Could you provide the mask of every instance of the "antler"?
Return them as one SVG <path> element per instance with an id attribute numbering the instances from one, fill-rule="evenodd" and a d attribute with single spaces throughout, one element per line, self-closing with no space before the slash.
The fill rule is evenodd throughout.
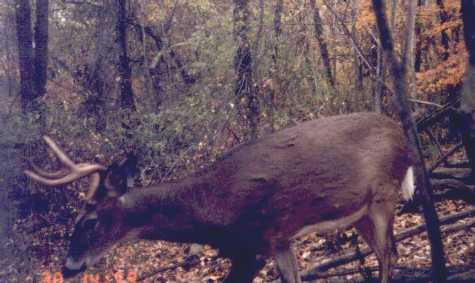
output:
<path id="1" fill-rule="evenodd" d="M 63 168 L 55 172 L 49 172 L 42 169 L 35 164 L 30 160 L 28 160 L 28 162 L 29 166 L 33 169 L 32 171 L 41 176 L 50 179 L 54 179 L 63 177 L 68 174 L 69 171 L 67 169 Z"/>
<path id="2" fill-rule="evenodd" d="M 52 139 L 47 136 L 43 136 L 45 141 L 61 162 L 66 166 L 68 170 L 64 169 L 54 172 L 48 172 L 41 169 L 34 164 L 30 164 L 33 170 L 25 170 L 24 173 L 33 179 L 43 184 L 50 186 L 56 186 L 70 183 L 81 178 L 92 174 L 91 179 L 90 189 L 88 193 L 88 198 L 92 197 L 97 189 L 99 177 L 98 171 L 102 171 L 106 169 L 105 167 L 99 164 L 81 163 L 77 164 L 72 161 L 60 148 Z"/>

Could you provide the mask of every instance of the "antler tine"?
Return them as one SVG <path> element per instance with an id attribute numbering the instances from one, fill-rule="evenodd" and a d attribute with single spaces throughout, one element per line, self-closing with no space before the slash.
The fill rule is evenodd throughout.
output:
<path id="1" fill-rule="evenodd" d="M 82 163 L 76 164 L 68 157 L 52 139 L 47 136 L 43 136 L 44 140 L 57 156 L 63 164 L 69 168 L 70 172 L 65 174 L 61 170 L 57 172 L 50 173 L 43 170 L 39 168 L 33 164 L 31 164 L 34 171 L 29 170 L 25 170 L 24 173 L 33 179 L 43 184 L 50 186 L 55 186 L 70 183 L 76 180 L 96 172 L 101 171 L 107 169 L 101 165 L 97 164 Z M 98 178 L 99 175 L 97 173 L 97 177 L 93 177 L 93 181 Z"/>
<path id="2" fill-rule="evenodd" d="M 42 169 L 35 164 L 31 161 L 28 161 L 29 166 L 34 169 L 32 170 L 37 173 L 39 175 L 46 178 L 59 178 L 64 177 L 68 173 L 66 170 L 62 169 L 59 170 L 54 172 L 49 172 Z"/>
<path id="3" fill-rule="evenodd" d="M 88 192 L 85 199 L 89 201 L 92 200 L 97 191 L 98 188 L 100 183 L 100 175 L 97 173 L 93 173 L 90 178 L 90 183 Z"/>
<path id="4" fill-rule="evenodd" d="M 65 165 L 71 169 L 75 169 L 77 166 L 59 147 L 52 139 L 47 136 L 43 136 L 43 138 L 48 145 L 53 151 L 64 165 Z"/>
<path id="5" fill-rule="evenodd" d="M 95 164 L 85 164 L 81 166 L 80 170 L 76 170 L 71 172 L 65 176 L 61 178 L 57 179 L 50 179 L 42 176 L 30 170 L 25 170 L 24 173 L 33 179 L 43 184 L 51 186 L 55 186 L 60 185 L 67 184 L 98 171 L 105 170 L 103 166 Z"/>

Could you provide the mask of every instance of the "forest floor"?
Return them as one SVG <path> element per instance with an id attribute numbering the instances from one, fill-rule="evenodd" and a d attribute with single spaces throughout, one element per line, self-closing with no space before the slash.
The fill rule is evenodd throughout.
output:
<path id="1" fill-rule="evenodd" d="M 128 277 L 130 282 L 152 282 L 222 282 L 230 266 L 229 261 L 218 257 L 217 251 L 208 246 L 197 248 L 189 245 L 168 243 L 159 241 L 141 241 L 136 243 L 124 243 L 112 251 L 99 263 L 85 273 L 62 282 L 128 282 L 124 279 Z M 21 233 L 27 238 L 4 241 L 1 262 L 3 269 L 0 273 L 0 282 L 61 282 L 53 279 L 61 269 L 67 247 L 67 241 L 63 234 L 66 226 L 53 224 L 40 227 L 30 233 Z M 312 234 L 299 239 L 294 243 L 300 270 L 306 270 L 314 265 L 355 250 L 354 236 L 351 230 L 328 239 Z M 430 267 L 430 249 L 425 232 L 397 243 L 398 257 L 394 273 L 397 282 L 429 282 L 427 271 Z M 442 233 L 447 257 L 447 265 L 452 275 L 464 273 L 468 279 L 463 281 L 458 277 L 450 282 L 475 282 L 475 226 L 450 233 Z M 374 268 L 378 265 L 375 258 L 372 254 L 362 262 L 358 260 L 329 270 L 326 274 L 335 273 L 340 275 L 317 280 L 313 282 L 369 282 L 367 268 Z M 405 213 L 396 217 L 395 226 L 395 234 L 423 222 L 421 214 Z M 436 207 L 440 217 L 472 208 L 462 201 L 448 200 L 437 203 Z M 260 272 L 254 283 L 272 282 L 278 278 L 278 272 L 273 260 L 268 260 L 267 264 Z M 366 245 L 358 238 L 358 248 L 364 250 Z M 458 223 L 474 221 L 475 217 L 458 220 Z M 18 228 L 31 220 L 26 219 L 16 224 Z M 114 276 L 123 276 L 123 281 L 113 280 Z M 25 257 L 27 250 L 33 257 Z M 91 280 L 98 278 L 99 275 L 100 281 Z M 377 276 L 375 271 L 372 276 Z"/>
<path id="2" fill-rule="evenodd" d="M 34 240 L 34 237 L 37 237 L 36 233 L 30 235 L 32 237 L 26 237 L 20 234 L 13 232 L 10 225 L 12 215 L 3 200 L 0 200 L 0 265 L 2 268 L 0 270 L 0 282 L 24 282 L 23 280 L 28 278 L 30 273 L 34 270 L 33 266 L 38 266 L 40 263 L 33 258 L 31 258 L 29 253 L 30 247 L 29 243 Z"/>
<path id="3" fill-rule="evenodd" d="M 72 279 L 60 280 L 60 273 L 68 245 L 68 237 L 71 227 L 72 219 L 58 221 L 65 213 L 57 211 L 46 215 L 33 214 L 26 218 L 16 220 L 11 226 L 9 232 L 4 229 L 9 213 L 0 203 L 0 237 L 0 255 L 0 283 L 7 282 L 71 283 L 104 282 L 221 282 L 228 272 L 230 265 L 229 260 L 218 257 L 218 251 L 207 246 L 177 244 L 158 241 L 141 241 L 134 243 L 124 243 L 108 253 L 99 263 Z M 449 221 L 441 227 L 450 282 L 475 282 L 475 209 L 472 200 L 458 196 L 452 199 L 440 198 L 436 205 L 439 219 L 462 212 L 470 212 L 468 216 L 454 221 Z M 325 238 L 319 235 L 311 234 L 297 239 L 294 244 L 294 249 L 297 255 L 300 271 L 306 271 L 319 264 L 326 263 L 358 250 L 362 253 L 368 248 L 360 237 L 356 237 L 353 229 L 337 235 L 330 235 Z M 397 242 L 398 257 L 394 265 L 393 282 L 430 282 L 430 248 L 425 230 L 420 228 L 421 232 Z M 374 254 L 321 272 L 319 279 L 311 282 L 362 282 L 377 281 L 377 263 Z M 424 222 L 421 213 L 397 213 L 394 226 L 396 238 Z M 278 279 L 278 272 L 274 261 L 270 258 L 253 283 L 269 283 Z M 114 277 L 122 277 L 122 280 L 114 280 Z M 439 186 L 437 192 L 444 188 Z"/>

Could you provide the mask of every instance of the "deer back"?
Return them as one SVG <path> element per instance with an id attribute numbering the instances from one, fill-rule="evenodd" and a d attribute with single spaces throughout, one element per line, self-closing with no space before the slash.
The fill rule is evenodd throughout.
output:
<path id="1" fill-rule="evenodd" d="M 275 242 L 290 238 L 306 225 L 342 218 L 363 207 L 376 195 L 381 199 L 398 199 L 400 185 L 411 161 L 405 137 L 399 126 L 390 119 L 376 114 L 361 113 L 320 119 L 304 123 L 267 136 L 252 143 L 241 145 L 226 154 L 205 171 L 196 174 L 172 186 L 176 192 L 173 203 L 179 203 L 190 219 L 223 235 L 231 241 L 237 241 L 229 234 L 238 233 L 242 239 L 243 230 L 254 241 L 260 244 L 268 239 L 256 240 L 260 238 L 276 238 Z M 211 242 L 213 237 L 210 232 L 207 237 Z"/>
<path id="2" fill-rule="evenodd" d="M 66 175 L 62 172 L 50 173 L 39 170 L 25 172 L 32 178 L 47 185 L 65 184 L 87 175 L 91 175 L 91 186 L 86 204 L 77 218 L 65 268 L 73 274 L 96 262 L 106 250 L 125 238 L 137 238 L 160 239 L 181 242 L 208 243 L 220 249 L 223 255 L 232 255 L 246 250 L 262 254 L 273 254 L 280 245 L 285 245 L 291 238 L 308 231 L 307 227 L 316 226 L 321 230 L 344 228 L 367 213 L 370 202 L 388 203 L 388 209 L 392 209 L 397 199 L 405 173 L 412 163 L 404 134 L 398 124 L 386 117 L 373 113 L 357 113 L 326 118 L 305 122 L 298 125 L 266 136 L 253 142 L 241 145 L 228 152 L 208 168 L 178 181 L 134 189 L 126 192 L 127 165 L 115 163 L 107 168 L 96 164 L 74 164 L 50 138 L 44 138 L 52 149 L 71 172 Z"/>

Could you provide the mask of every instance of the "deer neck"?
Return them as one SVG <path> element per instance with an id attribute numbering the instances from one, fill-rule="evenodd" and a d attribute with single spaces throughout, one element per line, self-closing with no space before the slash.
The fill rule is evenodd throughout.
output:
<path id="1" fill-rule="evenodd" d="M 137 238 L 168 240 L 176 242 L 193 242 L 197 243 L 204 242 L 209 238 L 210 227 L 195 218 L 194 209 L 189 204 L 193 200 L 189 198 L 200 189 L 199 185 L 204 180 L 191 177 L 178 182 L 167 183 L 149 187 L 135 189 L 121 197 L 120 201 L 126 221 L 132 232 Z M 203 189 L 208 186 L 202 186 Z"/>

